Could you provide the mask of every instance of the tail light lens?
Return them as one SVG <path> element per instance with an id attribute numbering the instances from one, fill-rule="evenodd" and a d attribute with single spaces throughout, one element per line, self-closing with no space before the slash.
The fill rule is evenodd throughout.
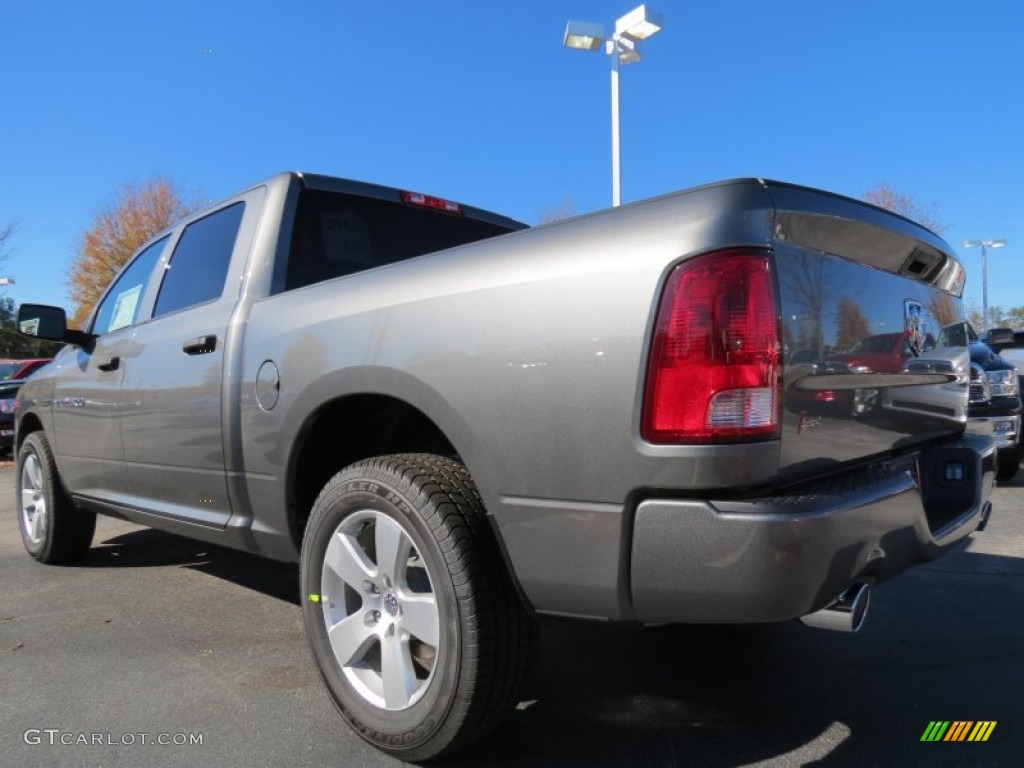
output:
<path id="1" fill-rule="evenodd" d="M 710 443 L 772 438 L 778 435 L 781 376 L 779 326 L 769 252 L 756 249 L 730 249 L 692 258 L 676 267 L 667 281 L 659 309 L 648 370 L 642 427 L 643 439 L 656 443 Z"/>

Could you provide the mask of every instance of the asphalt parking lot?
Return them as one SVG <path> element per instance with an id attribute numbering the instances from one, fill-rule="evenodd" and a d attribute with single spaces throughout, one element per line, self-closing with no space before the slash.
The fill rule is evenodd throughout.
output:
<path id="1" fill-rule="evenodd" d="M 526 701 L 492 737 L 442 764 L 464 766 L 780 765 L 863 766 L 915 765 L 1020 766 L 1024 742 L 1024 481 L 997 489 L 992 524 L 961 550 L 877 588 L 865 630 L 855 636 L 823 632 L 792 623 L 771 626 L 626 628 L 554 620 L 543 624 L 537 669 Z M 23 553 L 14 511 L 14 471 L 0 468 L 0 763 L 14 766 L 178 766 L 211 765 L 369 766 L 401 764 L 363 745 L 338 719 L 308 658 L 298 612 L 297 569 L 108 519 L 101 519 L 92 554 L 76 567 L 42 567 Z M 921 743 L 920 738 L 931 720 L 997 721 L 986 743 Z"/>

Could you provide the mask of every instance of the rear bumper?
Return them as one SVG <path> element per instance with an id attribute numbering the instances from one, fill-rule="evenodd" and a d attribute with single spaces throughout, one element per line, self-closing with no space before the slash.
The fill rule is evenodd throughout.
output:
<path id="1" fill-rule="evenodd" d="M 995 477 L 995 446 L 988 438 L 966 434 L 959 441 L 908 455 L 879 466 L 861 468 L 785 495 L 739 501 L 651 499 L 640 503 L 635 514 L 631 552 L 631 589 L 635 617 L 642 622 L 743 623 L 792 619 L 825 607 L 855 581 L 875 583 L 943 554 L 986 521 Z"/>

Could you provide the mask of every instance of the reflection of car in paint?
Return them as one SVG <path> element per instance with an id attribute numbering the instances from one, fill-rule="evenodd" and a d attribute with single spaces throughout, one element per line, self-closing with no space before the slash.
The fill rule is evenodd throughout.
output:
<path id="1" fill-rule="evenodd" d="M 899 372 L 905 369 L 907 361 L 916 356 L 904 332 L 896 332 L 873 335 L 860 340 L 844 353 L 831 355 L 830 359 L 846 363 L 854 373 L 868 373 Z M 934 346 L 934 339 L 930 334 L 925 339 L 924 350 Z"/>
<path id="2" fill-rule="evenodd" d="M 1024 331 L 1016 331 L 1014 334 L 1014 340 L 1012 346 L 1002 345 L 992 345 L 1003 359 L 1012 364 L 1018 369 L 1018 372 L 1024 373 Z M 1024 388 L 1022 388 L 1022 394 L 1024 394 Z M 1024 379 L 1024 375 L 1020 378 Z"/>
<path id="3" fill-rule="evenodd" d="M 24 359 L 0 360 L 0 380 L 4 380 L 25 379 L 39 369 L 51 362 L 51 358 L 30 358 Z"/>
<path id="4" fill-rule="evenodd" d="M 1002 480 L 1011 479 L 1018 471 L 1024 450 L 1021 433 L 1022 412 L 1020 371 L 1012 359 L 1017 356 L 1009 349 L 1016 343 L 1011 329 L 991 329 L 986 336 L 999 352 L 979 340 L 972 329 L 968 326 L 971 360 L 969 391 L 968 431 L 991 436 L 997 444 L 997 477 Z"/>
<path id="5" fill-rule="evenodd" d="M 790 411 L 800 414 L 835 416 L 841 418 L 862 416 L 874 410 L 877 405 L 878 389 L 811 389 L 791 388 L 786 395 L 785 407 Z M 800 351 L 790 356 L 790 365 L 799 370 L 806 376 L 830 376 L 852 374 L 855 372 L 846 363 L 827 359 L 823 360 L 817 359 L 813 351 Z"/>

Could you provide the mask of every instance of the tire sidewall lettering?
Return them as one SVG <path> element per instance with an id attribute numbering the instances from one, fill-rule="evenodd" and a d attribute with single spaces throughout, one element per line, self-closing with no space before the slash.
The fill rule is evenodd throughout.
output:
<path id="1" fill-rule="evenodd" d="M 329 508 L 312 534 L 310 553 L 313 557 L 302 572 L 304 594 L 318 594 L 324 559 L 328 542 L 341 523 L 353 513 L 368 509 L 386 514 L 400 523 L 428 564 L 433 588 L 438 600 L 440 630 L 444 635 L 435 677 L 421 699 L 407 710 L 393 712 L 372 707 L 350 687 L 331 650 L 324 622 L 322 605 L 303 600 L 303 610 L 310 640 L 317 648 L 317 656 L 327 659 L 327 664 L 317 664 L 328 688 L 343 715 L 359 732 L 372 741 L 399 747 L 411 747 L 426 741 L 440 728 L 444 720 L 432 712 L 440 705 L 446 712 L 449 702 L 440 702 L 441 694 L 458 679 L 458 616 L 454 614 L 455 592 L 446 564 L 429 525 L 402 493 L 386 482 L 354 478 L 338 484 L 328 498 Z"/>
<path id="2" fill-rule="evenodd" d="M 368 495 L 373 498 L 382 500 L 401 512 L 412 523 L 416 518 L 411 504 L 401 495 L 397 491 L 378 482 L 361 480 L 349 480 L 338 487 L 336 494 L 340 496 L 359 493 Z"/>

